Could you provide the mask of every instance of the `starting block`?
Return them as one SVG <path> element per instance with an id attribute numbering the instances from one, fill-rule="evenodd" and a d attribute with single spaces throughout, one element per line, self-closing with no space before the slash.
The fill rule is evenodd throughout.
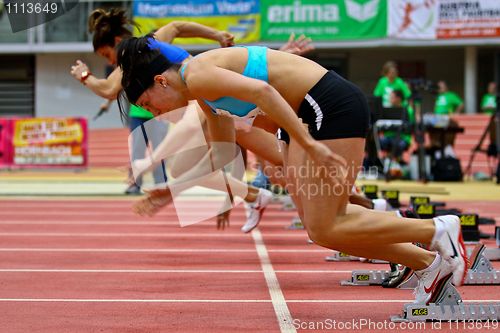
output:
<path id="1" fill-rule="evenodd" d="M 500 227 L 497 226 L 495 229 L 495 233 L 496 241 L 497 248 L 491 249 L 486 249 L 484 254 L 487 259 L 491 261 L 500 261 Z"/>
<path id="2" fill-rule="evenodd" d="M 429 203 L 425 204 L 415 204 L 414 212 L 422 219 L 430 219 L 436 216 L 436 210 L 435 206 Z"/>
<path id="3" fill-rule="evenodd" d="M 485 248 L 484 244 L 477 244 L 470 256 L 471 267 L 468 272 L 463 285 L 500 285 L 500 271 L 494 269 L 490 261 L 484 256 Z M 389 277 L 391 272 L 386 270 L 356 270 L 352 272 L 351 280 L 340 281 L 342 286 L 357 286 L 382 285 L 382 282 Z M 417 276 L 410 270 L 407 275 L 402 277 L 401 283 L 396 287 L 400 289 L 414 289 L 417 285 Z"/>
<path id="4" fill-rule="evenodd" d="M 462 321 L 498 321 L 500 318 L 500 303 L 464 303 L 460 295 L 450 282 L 451 274 L 441 293 L 432 300 L 429 305 L 409 304 L 405 304 L 402 315 L 398 316 L 392 316 L 391 321 L 396 323 L 405 322 L 443 321 L 453 321 L 457 320 Z"/>
<path id="5" fill-rule="evenodd" d="M 381 190 L 382 196 L 387 202 L 388 202 L 391 207 L 396 208 L 400 208 L 401 206 L 401 204 L 399 200 L 399 196 L 400 192 L 397 190 L 383 190 L 382 192 Z"/>
<path id="6" fill-rule="evenodd" d="M 410 207 L 411 209 L 415 209 L 417 205 L 431 204 L 430 203 L 430 198 L 427 196 L 411 196 L 410 199 Z"/>
<path id="7" fill-rule="evenodd" d="M 404 304 L 402 316 L 392 316 L 391 321 L 396 323 L 422 321 L 447 321 L 451 320 L 470 321 L 482 321 L 491 320 L 497 321 L 500 317 L 500 303 L 464 303 L 457 290 L 450 284 L 449 279 L 442 291 L 430 305 L 409 304 Z"/>
<path id="8" fill-rule="evenodd" d="M 500 261 L 500 248 L 494 248 L 492 249 L 486 249 L 484 254 L 487 259 L 491 261 Z"/>
<path id="9" fill-rule="evenodd" d="M 363 185 L 361 188 L 366 197 L 371 200 L 376 199 L 378 198 L 378 194 L 377 196 L 378 190 L 378 186 L 376 185 Z"/>
<path id="10" fill-rule="evenodd" d="M 459 216 L 460 220 L 463 237 L 464 241 L 472 243 L 478 243 L 480 239 L 480 235 L 478 225 L 479 218 L 477 214 L 460 214 Z"/>
<path id="11" fill-rule="evenodd" d="M 341 281 L 341 286 L 363 286 L 378 285 L 382 285 L 383 281 L 389 278 L 391 272 L 383 270 L 357 270 L 352 272 L 351 280 L 347 280 Z M 414 289 L 417 285 L 417 279 L 412 270 L 408 270 L 404 277 L 402 275 L 400 284 L 396 287 L 399 289 Z"/>
<path id="12" fill-rule="evenodd" d="M 292 219 L 292 223 L 285 229 L 292 230 L 302 230 L 304 229 L 304 225 L 303 225 L 301 220 L 300 217 L 295 217 Z"/>
<path id="13" fill-rule="evenodd" d="M 292 200 L 290 196 L 284 196 L 281 200 L 282 206 L 282 210 L 287 211 L 295 210 L 296 208 L 296 207 Z"/>
<path id="14" fill-rule="evenodd" d="M 346 253 L 335 251 L 334 251 L 333 255 L 325 257 L 326 262 L 327 261 L 334 262 L 339 262 L 358 261 L 363 261 L 360 257 L 354 256 L 352 256 Z M 374 259 L 367 259 L 367 261 L 371 263 L 384 264 L 388 264 L 388 262 L 386 261 Z"/>
<path id="15" fill-rule="evenodd" d="M 500 271 L 494 269 L 490 261 L 486 258 L 485 253 L 485 246 L 482 244 L 478 244 L 474 249 L 470 257 L 471 267 L 468 272 L 464 284 L 469 285 L 500 285 Z"/>

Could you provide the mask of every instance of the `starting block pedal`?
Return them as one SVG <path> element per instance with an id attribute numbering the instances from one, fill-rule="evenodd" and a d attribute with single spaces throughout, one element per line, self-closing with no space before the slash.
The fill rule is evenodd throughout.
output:
<path id="1" fill-rule="evenodd" d="M 351 280 L 347 280 L 341 281 L 341 286 L 362 286 L 377 285 L 381 285 L 383 281 L 389 277 L 390 272 L 383 270 L 357 270 L 352 272 Z"/>
<path id="2" fill-rule="evenodd" d="M 430 204 L 430 198 L 427 196 L 411 196 L 410 199 L 410 205 L 409 205 L 411 209 L 416 209 L 416 206 L 419 205 Z"/>
<path id="3" fill-rule="evenodd" d="M 495 235 L 497 248 L 490 249 L 486 249 L 485 252 L 485 256 L 488 260 L 493 261 L 500 261 L 500 228 L 498 225 L 495 229 Z"/>
<path id="4" fill-rule="evenodd" d="M 362 191 L 368 199 L 373 200 L 378 198 L 377 192 L 378 194 L 378 186 L 376 185 L 372 185 L 366 184 L 368 185 L 364 185 L 361 187 Z"/>
<path id="5" fill-rule="evenodd" d="M 282 210 L 287 211 L 295 210 L 296 208 L 296 207 L 292 200 L 290 196 L 284 196 L 281 200 L 282 206 Z"/>
<path id="6" fill-rule="evenodd" d="M 482 244 L 478 244 L 474 249 L 470 257 L 471 267 L 468 272 L 464 284 L 469 285 L 500 285 L 500 271 L 494 269 L 491 263 L 485 255 L 486 247 Z"/>
<path id="7" fill-rule="evenodd" d="M 386 280 L 390 277 L 391 272 L 386 270 L 356 270 L 352 272 L 351 280 L 347 280 L 341 281 L 341 286 L 360 286 L 381 285 Z M 408 269 L 400 272 L 404 274 L 400 279 L 401 281 L 397 287 L 399 289 L 414 289 L 417 285 L 417 279 L 412 270 Z"/>
<path id="8" fill-rule="evenodd" d="M 365 261 L 361 258 L 356 256 L 352 256 L 346 253 L 334 251 L 333 255 L 325 257 L 326 262 L 327 261 L 340 262 L 355 261 Z M 374 259 L 366 259 L 367 262 L 381 264 L 387 264 L 388 262 L 386 261 Z"/>
<path id="9" fill-rule="evenodd" d="M 399 200 L 399 196 L 400 192 L 397 190 L 383 190 L 382 192 L 381 190 L 382 196 L 387 202 L 388 202 L 391 207 L 396 208 L 400 208 L 401 206 L 401 204 Z"/>
<path id="10" fill-rule="evenodd" d="M 302 230 L 304 229 L 304 225 L 303 225 L 301 220 L 300 217 L 295 217 L 292 219 L 292 223 L 285 229 L 292 230 Z"/>
<path id="11" fill-rule="evenodd" d="M 405 322 L 444 321 L 452 321 L 456 320 L 463 321 L 498 321 L 500 318 L 500 303 L 464 303 L 458 291 L 453 286 L 448 278 L 442 291 L 429 305 L 409 304 L 405 304 L 402 315 L 398 316 L 392 316 L 391 321 L 396 323 Z"/>
<path id="12" fill-rule="evenodd" d="M 500 248 L 493 248 L 491 249 L 486 249 L 484 255 L 488 260 L 493 261 L 500 261 Z"/>

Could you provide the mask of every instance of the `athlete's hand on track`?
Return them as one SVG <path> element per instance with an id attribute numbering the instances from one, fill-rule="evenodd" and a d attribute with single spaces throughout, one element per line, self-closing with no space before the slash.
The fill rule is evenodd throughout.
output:
<path id="1" fill-rule="evenodd" d="M 77 60 L 75 65 L 71 67 L 71 71 L 70 72 L 71 74 L 76 80 L 81 81 L 82 75 L 82 74 L 84 71 L 89 72 L 89 69 L 87 65 L 81 61 L 79 60 Z"/>
<path id="2" fill-rule="evenodd" d="M 173 198 L 170 190 L 168 188 L 164 189 L 158 189 L 144 190 L 145 196 L 135 203 L 132 208 L 135 213 L 142 216 L 147 216 L 151 217 L 155 215 L 161 208 L 167 205 L 172 202 Z"/>
<path id="3" fill-rule="evenodd" d="M 218 40 L 222 48 L 223 47 L 228 47 L 233 46 L 235 45 L 234 40 L 234 35 L 229 33 L 225 31 L 220 31 L 218 35 Z"/>
<path id="4" fill-rule="evenodd" d="M 311 51 L 315 49 L 314 45 L 312 43 L 312 39 L 307 37 L 302 34 L 296 40 L 293 32 L 289 38 L 286 44 L 285 44 L 278 50 L 298 55 L 302 55 Z"/>
<path id="5" fill-rule="evenodd" d="M 217 216 L 217 230 L 224 230 L 226 226 L 229 227 L 230 223 L 230 211 L 225 211 L 227 212 L 222 213 Z"/>
<path id="6" fill-rule="evenodd" d="M 132 168 L 133 172 L 132 173 L 132 178 L 135 175 L 139 176 L 142 175 L 148 171 L 152 164 L 151 159 L 149 158 L 146 158 L 142 159 L 137 159 L 132 162 Z"/>

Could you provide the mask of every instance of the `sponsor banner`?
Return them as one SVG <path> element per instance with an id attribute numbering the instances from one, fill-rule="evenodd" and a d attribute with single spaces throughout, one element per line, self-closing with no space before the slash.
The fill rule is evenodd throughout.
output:
<path id="1" fill-rule="evenodd" d="M 389 16 L 388 31 L 388 36 L 393 38 L 410 39 L 438 39 L 471 38 L 500 37 L 500 0 L 402 0 L 400 1 L 389 1 L 388 16 Z"/>
<path id="2" fill-rule="evenodd" d="M 87 167 L 87 144 L 88 140 L 86 119 L 81 118 L 29 118 L 25 119 L 12 119 L 12 165 L 23 167 Z"/>
<path id="3" fill-rule="evenodd" d="M 260 36 L 260 21 L 259 0 L 165 0 L 134 0 L 133 7 L 133 17 L 135 22 L 139 24 L 140 30 L 136 30 L 137 35 L 147 34 L 164 26 L 173 21 L 194 21 L 221 31 L 227 31 L 235 35 L 235 39 L 236 43 L 245 43 L 258 41 Z M 183 44 L 197 44 L 216 43 L 208 39 L 198 38 L 177 38 L 174 43 Z"/>
<path id="4" fill-rule="evenodd" d="M 261 0 L 261 15 L 262 19 L 261 40 L 271 40 L 282 41 L 287 40 L 291 33 L 304 34 L 316 41 L 323 40 L 356 40 L 380 38 L 385 38 L 387 34 L 387 0 L 332 0 L 328 1 L 318 0 Z"/>
<path id="5" fill-rule="evenodd" d="M 11 161 L 11 151 L 12 147 L 10 137 L 11 139 L 10 126 L 10 121 L 7 119 L 0 119 L 0 168 L 10 167 Z"/>
<path id="6" fill-rule="evenodd" d="M 406 39 L 436 39 L 439 20 L 438 0 L 404 0 L 400 1 L 389 1 L 388 16 L 388 37 Z"/>
<path id="7" fill-rule="evenodd" d="M 439 0 L 439 23 L 437 33 L 438 39 L 463 38 L 473 38 L 496 37 L 500 37 L 500 0 L 477 0 L 473 1 L 461 0 Z"/>

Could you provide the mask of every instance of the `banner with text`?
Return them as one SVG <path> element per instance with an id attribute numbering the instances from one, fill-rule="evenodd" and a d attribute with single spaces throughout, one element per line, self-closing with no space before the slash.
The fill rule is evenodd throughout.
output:
<path id="1" fill-rule="evenodd" d="M 87 167 L 87 144 L 88 140 L 86 119 L 80 118 L 29 118 L 25 119 L 12 119 L 12 165 L 20 167 Z"/>
<path id="2" fill-rule="evenodd" d="M 316 0 L 261 0 L 261 14 L 262 20 L 261 39 L 282 41 L 287 40 L 291 32 L 297 35 L 304 34 L 316 41 L 325 40 L 355 40 L 385 38 L 387 34 L 387 0 L 332 0 L 328 1 Z"/>
<path id="3" fill-rule="evenodd" d="M 226 31 L 235 35 L 235 39 L 236 43 L 241 43 L 254 42 L 259 40 L 260 32 L 260 23 L 259 0 L 158 0 L 134 0 L 133 7 L 133 15 L 134 21 L 140 25 L 140 32 L 136 30 L 137 35 L 149 33 L 162 27 L 173 21 L 193 21 L 211 27 L 220 31 Z M 177 38 L 174 43 L 185 44 L 197 44 L 216 43 L 208 39 L 198 38 Z"/>
<path id="4" fill-rule="evenodd" d="M 10 167 L 11 161 L 11 151 L 12 147 L 10 138 L 12 137 L 10 132 L 11 126 L 9 119 L 0 119 L 0 168 Z"/>
<path id="5" fill-rule="evenodd" d="M 500 0 L 403 0 L 401 1 L 390 1 L 388 10 L 389 14 L 388 36 L 393 38 L 410 39 L 440 39 L 500 37 Z"/>

